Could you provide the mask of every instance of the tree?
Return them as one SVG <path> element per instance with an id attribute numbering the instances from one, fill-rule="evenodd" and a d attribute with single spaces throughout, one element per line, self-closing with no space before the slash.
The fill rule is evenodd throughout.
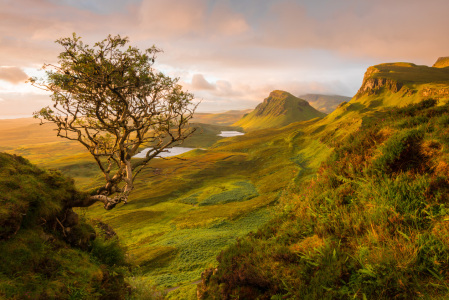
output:
<path id="1" fill-rule="evenodd" d="M 177 80 L 158 72 L 152 67 L 157 54 L 162 51 L 154 47 L 142 51 L 132 46 L 125 47 L 129 41 L 127 37 L 110 36 L 91 47 L 82 43 L 81 38 L 74 33 L 72 37 L 56 40 L 65 50 L 59 54 L 59 65 L 45 64 L 42 69 L 46 69 L 46 77 L 39 79 L 35 77 L 29 79 L 32 85 L 51 92 L 53 107 L 46 107 L 33 114 L 35 118 L 54 123 L 59 137 L 79 142 L 90 152 L 104 176 L 106 184 L 87 197 L 74 203 L 72 207 L 87 207 L 98 201 L 103 202 L 105 209 L 111 209 L 121 202 L 126 203 L 133 188 L 136 177 L 149 161 L 165 150 L 168 146 L 180 143 L 195 131 L 188 124 L 197 106 L 193 104 L 193 94 L 183 91 Z M 143 159 L 132 159 L 142 145 L 152 148 Z"/>

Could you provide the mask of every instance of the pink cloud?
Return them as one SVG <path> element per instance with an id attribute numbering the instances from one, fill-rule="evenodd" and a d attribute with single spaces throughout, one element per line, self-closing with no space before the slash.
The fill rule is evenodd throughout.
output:
<path id="1" fill-rule="evenodd" d="M 172 0 L 143 0 L 140 6 L 138 14 L 138 19 L 140 27 L 144 30 L 149 30 L 148 35 L 151 36 L 170 35 L 170 36 L 187 34 L 204 30 L 203 29 L 203 20 L 205 13 L 207 1 L 203 0 L 180 1 Z"/>
<path id="2" fill-rule="evenodd" d="M 28 78 L 29 77 L 24 71 L 19 68 L 15 67 L 0 67 L 0 80 L 2 80 L 15 84 L 21 83 L 25 82 Z"/>
<path id="3" fill-rule="evenodd" d="M 9 0 L 0 4 L 0 50 L 1 64 L 19 67 L 40 67 L 44 63 L 54 63 L 61 49 L 52 41 L 76 32 L 90 45 L 112 33 L 130 36 L 131 44 L 146 49 L 154 44 L 166 51 L 157 58 L 157 66 L 169 71 L 169 75 L 178 76 L 201 97 L 228 103 L 250 103 L 261 100 L 273 89 L 284 89 L 293 93 L 355 91 L 368 64 L 401 60 L 431 64 L 440 56 L 449 56 L 449 39 L 445 38 L 449 20 L 446 16 L 448 5 L 446 0 L 419 1 L 415 0 L 379 0 L 374 2 L 353 0 L 337 1 L 330 0 L 316 1 L 281 0 L 277 1 L 186 0 L 143 0 L 111 13 L 72 7 L 67 1 L 33 0 Z M 210 83 L 205 78 L 221 78 Z M 350 71 L 357 76 L 345 77 Z"/>
<path id="4" fill-rule="evenodd" d="M 303 48 L 322 49 L 336 51 L 349 56 L 370 57 L 380 59 L 398 59 L 402 58 L 424 60 L 430 63 L 439 56 L 446 55 L 449 47 L 449 39 L 443 38 L 445 34 L 445 28 L 449 28 L 449 19 L 445 17 L 448 6 L 447 0 L 435 0 L 426 2 L 398 0 L 399 1 L 379 0 L 375 2 L 366 2 L 352 1 L 344 2 L 338 7 L 328 10 L 323 6 L 321 15 L 315 15 L 308 11 L 306 6 L 302 6 L 293 1 L 280 1 L 272 6 L 269 13 L 271 17 L 263 22 L 258 41 L 268 47 L 305 49 Z"/>
<path id="5" fill-rule="evenodd" d="M 194 74 L 192 78 L 192 82 L 191 86 L 193 90 L 213 90 L 217 88 L 212 84 L 207 81 L 202 74 Z"/>
<path id="6" fill-rule="evenodd" d="M 244 15 L 233 11 L 227 1 L 219 2 L 213 5 L 211 10 L 209 10 L 209 1 L 205 0 L 192 0 L 188 1 L 170 0 L 143 0 L 137 10 L 138 28 L 133 28 L 140 31 L 139 36 L 163 38 L 164 39 L 176 37 L 191 38 L 211 38 L 219 36 L 233 36 L 241 34 L 247 31 L 250 27 L 246 21 Z"/>

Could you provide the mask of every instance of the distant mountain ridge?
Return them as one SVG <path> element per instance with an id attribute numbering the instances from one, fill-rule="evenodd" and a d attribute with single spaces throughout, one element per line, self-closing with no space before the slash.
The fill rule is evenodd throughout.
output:
<path id="1" fill-rule="evenodd" d="M 336 95 L 314 94 L 306 94 L 304 95 L 300 95 L 299 98 L 303 99 L 309 102 L 311 106 L 320 111 L 328 114 L 335 110 L 342 102 L 346 102 L 351 100 L 351 97 L 344 96 L 340 95 Z"/>
<path id="2" fill-rule="evenodd" d="M 281 127 L 294 122 L 309 120 L 318 117 L 324 117 L 325 114 L 315 109 L 305 100 L 298 98 L 287 92 L 279 90 L 276 90 L 271 92 L 269 96 L 252 111 L 237 122 L 232 125 L 239 126 L 247 130 L 252 130 Z"/>
<path id="3" fill-rule="evenodd" d="M 230 125 L 236 122 L 246 114 L 252 111 L 252 109 L 246 109 L 244 110 L 231 110 L 223 112 L 211 113 L 195 113 L 193 118 L 190 122 L 196 123 L 200 123 L 216 125 Z"/>

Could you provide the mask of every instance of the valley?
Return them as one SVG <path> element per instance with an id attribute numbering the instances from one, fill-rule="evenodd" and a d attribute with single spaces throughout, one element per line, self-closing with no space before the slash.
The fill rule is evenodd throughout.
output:
<path id="1" fill-rule="evenodd" d="M 420 66 L 408 63 L 376 65 L 368 69 L 358 93 L 348 102 L 342 102 L 328 115 L 313 108 L 308 102 L 283 91 L 275 90 L 252 112 L 203 114 L 193 119 L 198 132 L 179 147 L 196 149 L 171 157 L 153 159 L 141 174 L 128 203 L 106 212 L 100 204 L 76 210 L 82 220 L 103 222 L 111 226 L 126 249 L 132 272 L 129 279 L 134 286 L 153 286 L 162 291 L 168 291 L 167 299 L 197 299 L 197 285 L 189 283 L 202 279 L 198 287 L 200 299 L 228 299 L 232 297 L 269 299 L 274 295 L 287 299 L 306 294 L 313 298 L 386 298 L 396 295 L 414 297 L 429 289 L 429 296 L 447 296 L 447 259 L 449 255 L 446 220 L 448 168 L 448 100 L 449 68 Z M 51 125 L 36 125 L 36 120 L 0 120 L 0 149 L 7 153 L 21 155 L 40 167 L 59 169 L 63 174 L 72 177 L 80 190 L 91 190 L 100 185 L 103 179 L 97 171 L 94 161 L 75 143 L 58 140 L 52 136 Z M 243 133 L 225 138 L 219 134 L 233 131 Z M 328 105 L 336 105 L 333 97 Z"/>

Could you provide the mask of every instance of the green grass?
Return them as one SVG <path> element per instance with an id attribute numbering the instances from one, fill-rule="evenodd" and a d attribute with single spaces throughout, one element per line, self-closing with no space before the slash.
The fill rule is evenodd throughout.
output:
<path id="1" fill-rule="evenodd" d="M 92 234 L 96 234 L 93 228 L 83 220 L 67 225 L 65 221 L 67 203 L 84 195 L 76 191 L 73 181 L 63 176 L 58 172 L 39 169 L 21 157 L 0 153 L 0 204 L 0 249 L 2 256 L 0 263 L 0 299 L 78 299 L 90 297 L 95 298 L 123 298 L 127 293 L 124 277 L 126 270 L 125 252 L 117 241 L 104 241 L 100 237 L 92 242 Z M 62 231 L 62 223 L 66 225 Z"/>
<path id="2" fill-rule="evenodd" d="M 447 209 L 449 142 L 445 137 L 448 130 L 448 123 L 440 121 L 441 117 L 449 113 L 449 106 L 434 106 L 435 102 L 423 102 L 419 104 L 383 112 L 383 122 L 370 122 L 336 146 L 335 151 L 328 161 L 322 164 L 316 177 L 292 186 L 283 193 L 276 217 L 255 234 L 242 239 L 219 256 L 218 272 L 209 279 L 208 289 L 203 297 L 208 299 L 221 294 L 239 298 L 267 298 L 273 296 L 290 299 L 304 298 L 317 299 L 393 299 L 442 299 L 449 296 L 449 255 Z M 411 117 L 422 122 L 410 124 L 411 128 L 403 128 L 404 120 Z M 300 164 L 304 157 L 298 157 Z"/>
<path id="3" fill-rule="evenodd" d="M 245 116 L 233 125 L 239 126 L 248 131 L 256 130 L 260 129 L 282 127 L 294 122 L 303 121 L 325 116 L 325 114 L 316 110 L 306 101 L 296 97 L 287 92 L 277 90 L 270 93 L 269 97 L 264 100 L 264 102 L 258 105 L 255 110 Z"/>
<path id="4" fill-rule="evenodd" d="M 162 298 L 162 289 L 181 285 L 180 289 L 171 292 L 167 297 L 183 299 L 182 294 L 194 295 L 194 288 L 188 284 L 198 279 L 205 268 L 215 267 L 219 256 L 219 273 L 210 281 L 209 294 L 218 293 L 218 287 L 237 297 L 252 298 L 258 295 L 292 298 L 307 295 L 311 298 L 404 298 L 445 296 L 447 281 L 445 276 L 448 232 L 445 197 L 449 189 L 446 182 L 449 175 L 448 146 L 449 120 L 444 91 L 447 87 L 444 72 L 410 64 L 376 65 L 380 71 L 372 75 L 398 80 L 408 88 L 396 92 L 383 88 L 375 93 L 355 98 L 324 118 L 293 123 L 283 127 L 252 131 L 242 136 L 217 140 L 216 133 L 226 127 L 202 126 L 204 135 L 192 137 L 191 145 L 208 148 L 180 155 L 182 159 L 153 160 L 137 181 L 129 203 L 107 212 L 99 205 L 85 211 L 86 218 L 100 219 L 113 227 L 134 266 L 132 281 L 136 298 Z M 88 190 L 103 183 L 94 163 L 82 149 L 49 140 L 36 144 L 20 140 L 8 148 L 11 153 L 20 153 L 42 166 L 59 169 L 74 177 L 78 187 Z M 110 246 L 111 252 L 104 257 L 96 253 L 95 263 L 121 260 L 117 246 L 99 241 L 96 249 Z M 421 102 L 429 90 L 436 91 L 443 90 L 438 103 Z M 88 287 L 70 286 L 75 296 L 87 293 Z M 6 176 L 4 186 L 15 186 Z M 271 211 L 274 206 L 277 214 L 274 220 Z M 247 236 L 264 225 L 263 229 Z"/>
<path id="5" fill-rule="evenodd" d="M 387 63 L 374 66 L 377 71 L 374 75 L 375 78 L 390 78 L 404 83 L 411 84 L 419 84 L 430 83 L 435 84 L 442 83 L 446 84 L 449 83 L 449 70 L 445 68 L 436 68 L 425 66 L 416 65 L 411 63 Z"/>
<path id="6" fill-rule="evenodd" d="M 137 285 L 143 281 L 163 287 L 171 287 L 197 280 L 204 269 L 215 264 L 215 259 L 222 249 L 234 243 L 235 239 L 255 230 L 270 219 L 269 207 L 279 198 L 281 190 L 295 179 L 301 167 L 311 169 L 307 160 L 300 166 L 289 158 L 299 155 L 299 151 L 315 141 L 302 139 L 304 126 L 299 123 L 294 126 L 251 133 L 238 137 L 222 139 L 208 150 L 198 150 L 182 155 L 185 160 L 165 160 L 157 159 L 151 162 L 150 168 L 144 171 L 128 204 L 107 212 L 102 209 L 101 204 L 86 211 L 86 218 L 100 218 L 114 228 L 123 244 L 128 250 L 129 257 L 138 270 L 134 278 Z M 73 153 L 51 148 L 46 153 L 42 150 L 46 145 L 32 146 L 25 148 L 28 152 L 22 152 L 43 165 L 59 169 L 66 174 L 74 176 L 77 186 L 85 190 L 99 185 L 102 180 L 90 158 L 81 152 Z M 323 160 L 328 152 L 317 145 L 309 151 L 305 150 L 304 156 L 310 159 L 314 156 L 313 152 L 319 149 L 321 155 L 313 160 Z M 144 293 L 141 289 L 135 294 Z"/>
<path id="7" fill-rule="evenodd" d="M 232 202 L 239 202 L 251 199 L 259 195 L 257 191 L 253 185 L 250 182 L 240 181 L 238 182 L 232 183 L 232 187 L 230 189 L 226 189 L 226 187 L 218 187 L 222 190 L 218 193 L 214 193 L 203 200 L 198 204 L 201 206 L 221 204 Z"/>

